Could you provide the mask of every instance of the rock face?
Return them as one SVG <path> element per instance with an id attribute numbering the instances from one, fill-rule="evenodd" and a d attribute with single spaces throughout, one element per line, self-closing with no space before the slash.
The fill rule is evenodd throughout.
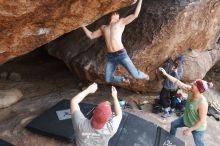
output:
<path id="1" fill-rule="evenodd" d="M 130 88 L 126 85 L 121 85 L 121 86 L 140 91 L 159 91 L 161 84 L 156 72 L 158 67 L 162 65 L 168 58 L 173 58 L 180 54 L 184 54 L 186 57 L 186 62 L 184 66 L 184 81 L 191 81 L 197 78 L 203 78 L 207 71 L 213 66 L 220 56 L 220 48 L 217 42 L 220 35 L 220 0 L 196 0 L 192 1 L 186 0 L 183 1 L 177 0 L 172 1 L 168 0 L 145 0 L 142 7 L 140 15 L 137 20 L 127 26 L 123 35 L 124 44 L 129 54 L 137 68 L 149 74 L 152 81 L 142 81 L 132 80 Z M 94 81 L 104 83 L 104 72 L 106 60 L 105 47 L 106 49 L 105 43 L 103 38 L 93 40 L 89 40 L 85 35 L 81 29 L 78 29 L 46 45 L 48 53 L 63 60 L 72 71 L 76 73 L 79 77 Z M 107 24 L 108 22 L 109 16 L 105 16 L 88 27 L 91 30 L 95 30 L 103 24 Z M 131 6 L 120 10 L 120 15 L 123 17 L 134 12 L 135 6 Z M 127 72 L 120 66 L 115 74 L 124 74 Z"/>
<path id="2" fill-rule="evenodd" d="M 214 86 L 214 90 L 217 90 L 220 94 L 220 76 L 218 75 L 220 72 L 220 60 L 217 62 L 216 63 L 212 68 L 207 74 L 205 78 L 205 80 L 209 80 L 207 81 L 211 80 L 213 82 Z M 216 97 L 219 97 L 219 93 L 218 96 Z"/>
<path id="3" fill-rule="evenodd" d="M 184 81 L 189 82 L 190 82 L 196 79 L 202 79 L 210 69 L 216 62 L 219 58 L 220 54 L 220 50 L 218 49 L 211 49 L 213 50 L 198 52 L 200 51 L 196 51 L 198 50 L 188 52 L 186 56 L 186 62 L 184 66 L 185 72 L 183 79 Z"/>
<path id="4" fill-rule="evenodd" d="M 9 107 L 11 105 L 17 102 L 22 99 L 23 95 L 21 91 L 18 89 L 10 89 L 8 90 L 0 90 L 0 109 L 3 108 Z"/>
<path id="5" fill-rule="evenodd" d="M 45 44 L 58 37 L 79 27 L 84 23 L 90 23 L 107 13 L 130 4 L 132 0 L 67 0 L 63 1 L 57 0 L 50 1 L 52 0 L 39 0 L 35 1 L 29 0 L 21 0 L 13 1 L 1 0 L 0 3 L 0 63 L 3 63 L 10 59 L 15 57 L 29 52 L 44 44 Z"/>

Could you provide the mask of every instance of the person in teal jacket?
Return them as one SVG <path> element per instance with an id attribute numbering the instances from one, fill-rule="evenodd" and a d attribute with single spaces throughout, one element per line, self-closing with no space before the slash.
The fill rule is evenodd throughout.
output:
<path id="1" fill-rule="evenodd" d="M 190 135 L 188 134 L 192 133 L 196 146 L 204 146 L 204 133 L 206 129 L 207 125 L 207 122 L 206 117 L 207 119 L 208 103 L 206 97 L 204 97 L 202 93 L 203 93 L 208 89 L 214 85 L 210 82 L 204 81 L 205 80 L 198 79 L 189 85 L 185 84 L 174 77 L 173 77 L 166 72 L 163 68 L 159 68 L 159 69 L 171 82 L 175 83 L 178 87 L 183 89 L 187 91 L 188 93 L 188 97 L 183 116 L 173 121 L 171 124 L 170 134 L 175 136 L 177 129 L 178 128 L 185 127 L 189 127 L 183 131 L 184 136 L 185 135 Z"/>

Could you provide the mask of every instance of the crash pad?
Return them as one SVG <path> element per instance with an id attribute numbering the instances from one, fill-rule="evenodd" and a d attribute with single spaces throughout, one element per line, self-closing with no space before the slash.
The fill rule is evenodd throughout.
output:
<path id="1" fill-rule="evenodd" d="M 109 142 L 109 146 L 124 146 L 122 145 L 131 146 L 158 146 L 169 143 L 173 146 L 185 146 L 184 142 L 173 136 L 172 136 L 166 131 L 153 123 L 127 112 L 123 112 L 123 117 L 118 130 L 116 134 L 111 138 Z M 26 128 L 34 132 L 48 136 L 65 140 L 71 142 L 75 142 L 74 129 L 73 131 L 72 121 L 69 108 L 70 108 L 70 100 L 62 100 L 54 106 L 46 111 L 36 118 L 29 123 Z M 96 105 L 85 103 L 80 103 L 80 108 L 83 114 L 89 119 L 92 115 L 92 111 Z"/>
<path id="2" fill-rule="evenodd" d="M 0 140 L 0 146 L 15 146 L 11 144 L 10 143 L 5 141 L 1 139 Z"/>

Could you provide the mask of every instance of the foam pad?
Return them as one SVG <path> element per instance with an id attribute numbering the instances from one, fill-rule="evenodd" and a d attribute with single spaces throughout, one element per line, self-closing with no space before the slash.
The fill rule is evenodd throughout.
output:
<path id="1" fill-rule="evenodd" d="M 174 136 L 170 135 L 169 132 L 166 131 L 160 127 L 158 127 L 157 130 L 157 134 L 155 144 L 155 146 L 184 146 L 185 144 L 185 143 Z"/>
<path id="2" fill-rule="evenodd" d="M 109 142 L 109 146 L 120 146 L 124 145 L 129 146 L 157 146 L 165 144 L 168 142 L 172 143 L 174 145 L 180 146 L 184 146 L 184 142 L 175 137 L 170 136 L 169 133 L 164 130 L 156 125 L 150 122 L 129 113 L 123 112 L 123 117 L 118 130 L 116 134 L 111 138 Z M 42 114 L 27 125 L 27 128 L 32 131 L 45 135 L 69 141 L 70 142 L 74 142 L 75 140 L 71 117 L 69 110 L 70 102 L 69 100 L 62 100 L 57 104 L 53 107 Z M 83 114 L 89 119 L 92 115 L 92 109 L 94 109 L 95 105 L 83 103 L 80 103 L 80 108 Z"/>
<path id="3" fill-rule="evenodd" d="M 1 139 L 0 140 L 0 146 L 15 146 Z"/>
<path id="4" fill-rule="evenodd" d="M 148 146 L 146 145 L 152 146 L 154 145 L 156 138 L 157 130 L 157 126 L 152 123 L 138 117 L 134 115 L 130 114 L 129 114 L 125 123 L 122 131 L 118 142 L 117 142 L 116 146 L 137 146 Z"/>
<path id="5" fill-rule="evenodd" d="M 109 146 L 116 146 L 117 143 L 119 139 L 124 128 L 124 126 L 126 122 L 129 115 L 128 113 L 124 112 L 123 113 L 123 117 L 120 124 L 116 134 L 111 138 L 109 142 Z"/>
<path id="6" fill-rule="evenodd" d="M 216 121 L 220 121 L 220 115 L 218 111 L 211 106 L 208 106 L 208 111 L 207 115 L 209 116 L 213 116 L 214 117 Z"/>
<path id="7" fill-rule="evenodd" d="M 35 119 L 26 126 L 26 128 L 34 132 L 35 132 L 48 136 L 50 136 L 65 140 L 72 142 L 74 141 L 74 134 L 71 117 L 69 113 L 63 114 L 63 117 L 67 117 L 67 119 L 65 120 L 59 120 L 59 118 L 57 112 L 58 111 L 67 110 L 70 108 L 70 104 L 69 100 L 62 100 L 50 109 L 45 112 L 41 115 Z M 90 117 L 90 114 L 87 113 L 96 105 L 81 103 L 80 104 L 80 108 L 83 114 L 88 118 Z"/>

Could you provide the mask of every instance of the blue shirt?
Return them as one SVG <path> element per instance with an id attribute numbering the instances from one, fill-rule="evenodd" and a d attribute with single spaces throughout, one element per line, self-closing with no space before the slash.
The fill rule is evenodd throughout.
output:
<path id="1" fill-rule="evenodd" d="M 172 70 L 173 65 L 169 63 L 166 63 L 163 67 L 168 74 L 178 79 L 179 80 L 181 80 L 183 75 L 183 70 L 182 65 L 178 65 L 177 70 L 176 72 Z M 163 83 L 163 87 L 166 89 L 171 90 L 176 90 L 177 88 L 176 84 L 174 84 L 174 83 L 167 79 L 165 79 Z"/>

